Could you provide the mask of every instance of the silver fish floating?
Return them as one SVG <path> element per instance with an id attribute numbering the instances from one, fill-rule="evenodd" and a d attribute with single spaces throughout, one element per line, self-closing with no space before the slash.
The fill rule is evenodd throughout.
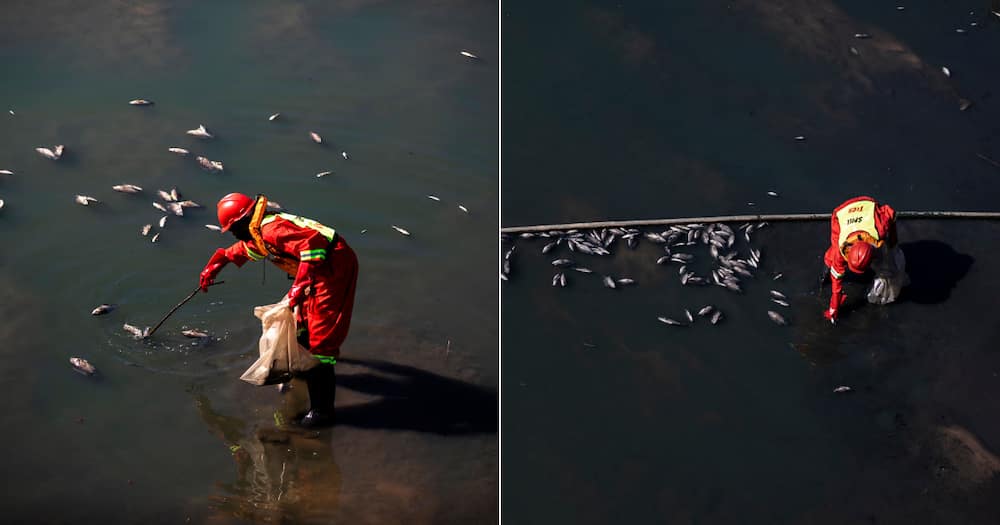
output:
<path id="1" fill-rule="evenodd" d="M 779 305 L 786 307 L 790 307 L 789 303 L 785 301 L 778 299 L 776 299 L 772 298 L 771 301 Z"/>
<path id="2" fill-rule="evenodd" d="M 604 276 L 602 280 L 604 286 L 609 288 L 614 289 L 616 288 L 616 284 L 614 280 L 610 277 L 608 276 Z"/>
<path id="3" fill-rule="evenodd" d="M 194 201 L 188 200 L 184 200 L 186 201 L 182 201 L 178 202 L 178 205 L 183 208 L 198 208 L 202 207 L 202 206 Z"/>
<path id="4" fill-rule="evenodd" d="M 89 363 L 86 359 L 78 357 L 71 357 L 69 360 L 75 371 L 87 376 L 93 376 L 97 371 L 95 367 Z"/>
<path id="5" fill-rule="evenodd" d="M 170 212 L 177 216 L 184 216 L 184 207 L 179 205 L 180 204 L 175 202 L 171 202 L 166 205 Z"/>
<path id="6" fill-rule="evenodd" d="M 682 323 L 673 319 L 665 317 L 657 317 L 658 320 L 663 323 L 668 325 L 675 326 L 684 326 L 684 323 Z"/>
<path id="7" fill-rule="evenodd" d="M 774 280 L 778 280 L 784 275 L 780 272 L 775 274 L 774 275 L 772 279 Z"/>
<path id="8" fill-rule="evenodd" d="M 770 310 L 767 313 L 770 319 L 777 324 L 782 326 L 788 324 L 786 319 L 778 313 Z"/>
<path id="9" fill-rule="evenodd" d="M 75 202 L 88 207 L 91 203 L 98 203 L 99 201 L 93 197 L 81 195 L 75 195 Z"/>
<path id="10" fill-rule="evenodd" d="M 467 208 L 463 205 L 458 205 L 458 209 L 459 209 L 465 213 L 468 214 L 469 212 Z"/>
<path id="11" fill-rule="evenodd" d="M 147 236 L 151 229 L 152 225 L 150 224 L 146 224 L 141 228 L 140 232 L 142 236 Z"/>
<path id="12" fill-rule="evenodd" d="M 277 113 L 270 115 L 268 118 L 269 121 L 273 121 L 277 119 L 280 115 L 280 113 Z"/>
<path id="13" fill-rule="evenodd" d="M 160 235 L 160 232 L 158 232 L 151 238 L 151 242 L 154 243 L 156 243 L 157 242 Z"/>
<path id="14" fill-rule="evenodd" d="M 318 134 L 314 132 L 310 131 L 309 134 L 310 137 L 315 143 L 320 144 L 322 143 L 322 139 L 319 134 Z"/>
<path id="15" fill-rule="evenodd" d="M 194 136 L 199 138 L 206 139 L 210 139 L 215 136 L 208 132 L 204 125 L 199 125 L 199 127 L 195 129 L 187 130 L 186 134 Z"/>
<path id="16" fill-rule="evenodd" d="M 943 74 L 947 77 L 950 77 L 951 75 L 949 68 L 945 67 L 942 67 L 941 69 Z"/>
<path id="17" fill-rule="evenodd" d="M 51 160 L 58 160 L 60 157 L 50 149 L 42 147 L 39 147 L 34 150 L 44 157 Z"/>
<path id="18" fill-rule="evenodd" d="M 169 194 L 170 194 L 172 202 L 173 201 L 178 201 L 180 197 L 180 195 L 176 187 L 172 188 Z"/>
<path id="19" fill-rule="evenodd" d="M 672 261 L 671 257 L 669 256 L 662 256 L 656 260 L 656 264 L 661 265 Z"/>
<path id="20" fill-rule="evenodd" d="M 774 290 L 770 290 L 769 293 L 770 293 L 772 297 L 779 299 L 788 299 L 785 295 L 778 291 Z"/>
<path id="21" fill-rule="evenodd" d="M 694 320 L 694 318 L 690 311 L 687 309 L 684 310 L 684 311 L 687 318 L 689 322 L 693 322 Z"/>
<path id="22" fill-rule="evenodd" d="M 175 200 L 171 195 L 171 194 L 163 190 L 157 190 L 157 194 L 158 194 L 160 198 L 166 202 L 172 202 Z"/>
<path id="23" fill-rule="evenodd" d="M 406 230 L 395 225 L 390 226 L 395 230 L 401 234 L 405 236 L 410 236 L 410 233 Z"/>
<path id="24" fill-rule="evenodd" d="M 434 195 L 426 195 L 427 198 L 432 200 L 440 202 L 441 200 L 440 198 Z"/>
<path id="25" fill-rule="evenodd" d="M 120 185 L 115 185 L 111 187 L 115 191 L 132 194 L 138 193 L 142 191 L 142 188 L 138 186 L 130 184 L 124 184 Z"/>
<path id="26" fill-rule="evenodd" d="M 460 52 L 460 56 L 461 55 L 473 60 L 478 60 L 479 58 L 478 56 L 470 52 L 464 50 Z"/>
<path id="27" fill-rule="evenodd" d="M 860 39 L 867 39 L 871 38 L 871 35 L 867 33 L 856 33 L 853 38 Z"/>
<path id="28" fill-rule="evenodd" d="M 833 391 L 835 393 L 844 393 L 851 392 L 852 388 L 848 386 L 838 386 L 840 387 L 836 387 Z"/>
<path id="29" fill-rule="evenodd" d="M 168 216 L 167 215 L 163 215 L 165 216 L 162 216 L 158 223 L 158 224 L 161 229 L 165 227 L 165 224 L 167 220 Z"/>
<path id="30" fill-rule="evenodd" d="M 573 264 L 573 261 L 568 259 L 558 259 L 551 261 L 551 265 L 558 267 L 568 266 Z"/>
<path id="31" fill-rule="evenodd" d="M 342 152 L 342 157 L 346 160 L 350 159 L 349 158 L 349 156 L 347 152 L 345 151 Z"/>
<path id="32" fill-rule="evenodd" d="M 777 197 L 779 196 L 776 192 L 772 191 L 768 191 L 767 194 L 769 196 L 773 197 Z"/>
<path id="33" fill-rule="evenodd" d="M 205 227 L 210 230 L 222 233 L 222 230 L 220 226 L 210 224 L 206 224 Z"/>
<path id="34" fill-rule="evenodd" d="M 201 331 L 193 329 L 184 330 L 180 333 L 185 336 L 191 338 L 207 338 L 211 336 L 208 333 Z"/>
<path id="35" fill-rule="evenodd" d="M 103 315 L 112 311 L 117 307 L 113 304 L 102 304 L 92 310 L 91 315 L 96 316 Z"/>
<path id="36" fill-rule="evenodd" d="M 158 202 L 153 202 L 152 205 L 155 208 L 165 213 L 169 213 L 168 209 Z"/>
<path id="37" fill-rule="evenodd" d="M 140 339 L 144 336 L 144 332 L 138 328 L 125 322 L 123 325 L 123 329 L 135 337 L 136 339 Z"/>
<path id="38" fill-rule="evenodd" d="M 705 316 L 711 313 L 714 309 L 714 307 L 710 305 L 706 305 L 697 312 L 697 315 L 701 316 Z"/>
<path id="39" fill-rule="evenodd" d="M 716 310 L 714 314 L 712 314 L 710 321 L 712 325 L 715 325 L 723 319 L 723 314 L 720 310 Z"/>
<path id="40" fill-rule="evenodd" d="M 152 105 L 155 103 L 154 102 L 144 99 L 134 99 L 129 101 L 129 104 L 135 106 L 147 106 Z"/>
<path id="41" fill-rule="evenodd" d="M 635 282 L 634 280 L 629 278 L 621 278 L 616 281 L 617 285 L 622 286 L 632 285 L 636 283 Z"/>
<path id="42" fill-rule="evenodd" d="M 334 172 L 330 171 L 324 171 L 316 174 L 316 178 L 321 178 L 325 176 L 331 175 Z"/>
<path id="43" fill-rule="evenodd" d="M 220 172 L 224 171 L 224 166 L 222 162 L 218 161 L 214 161 L 202 156 L 198 156 L 196 159 L 200 166 L 209 171 L 216 172 Z"/>
<path id="44" fill-rule="evenodd" d="M 573 269 L 578 272 L 584 273 L 588 273 L 589 274 L 594 272 L 588 268 L 584 267 L 574 267 Z"/>
<path id="45" fill-rule="evenodd" d="M 172 147 L 168 148 L 169 152 L 177 154 L 181 156 L 185 156 L 189 155 L 190 152 L 186 149 L 181 148 L 177 147 Z"/>
<path id="46" fill-rule="evenodd" d="M 4 170 L 0 170 L 0 174 L 7 175 L 14 175 L 14 172 L 10 170 L 2 169 Z"/>

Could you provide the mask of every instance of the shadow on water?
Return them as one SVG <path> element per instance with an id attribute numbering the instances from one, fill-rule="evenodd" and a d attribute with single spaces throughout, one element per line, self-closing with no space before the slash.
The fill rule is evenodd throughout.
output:
<path id="1" fill-rule="evenodd" d="M 497 433 L 498 409 L 497 394 L 485 388 L 409 366 L 374 360 L 346 359 L 339 359 L 338 364 L 358 366 L 368 370 L 360 373 L 338 373 L 337 380 L 338 386 L 371 395 L 382 396 L 377 401 L 337 408 L 336 424 L 356 427 L 407 430 L 440 434 Z"/>
<path id="2" fill-rule="evenodd" d="M 906 269 L 911 281 L 910 285 L 904 289 L 898 301 L 904 301 L 925 304 L 941 303 L 948 299 L 952 290 L 961 279 L 965 277 L 973 263 L 974 259 L 969 255 L 957 253 L 949 244 L 935 240 L 922 240 L 914 242 L 900 244 L 906 259 Z"/>

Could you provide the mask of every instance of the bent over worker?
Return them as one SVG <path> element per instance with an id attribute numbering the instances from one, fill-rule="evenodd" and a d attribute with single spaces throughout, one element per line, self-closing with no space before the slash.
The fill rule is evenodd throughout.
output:
<path id="1" fill-rule="evenodd" d="M 301 421 L 302 426 L 311 427 L 332 423 L 336 379 L 334 367 L 340 348 L 348 333 L 353 307 L 358 271 L 357 257 L 343 238 L 333 229 L 313 220 L 286 213 L 278 213 L 268 209 L 266 197 L 260 195 L 256 199 L 240 193 L 230 193 L 219 201 L 217 207 L 219 223 L 223 232 L 230 231 L 239 241 L 225 249 L 217 249 L 200 274 L 200 286 L 205 292 L 225 265 L 231 262 L 240 267 L 248 261 L 257 261 L 267 258 L 295 279 L 287 295 L 291 309 L 298 306 L 297 321 L 299 340 L 321 363 L 301 375 L 306 379 L 310 402 L 310 410 Z"/>
<path id="2" fill-rule="evenodd" d="M 841 285 L 847 271 L 863 275 L 870 267 L 876 276 L 867 295 L 868 302 L 875 304 L 887 304 L 895 301 L 903 287 L 910 283 L 905 271 L 905 258 L 898 246 L 894 209 L 887 204 L 878 204 L 872 197 L 860 196 L 848 200 L 836 208 L 831 215 L 831 244 L 824 255 L 824 261 L 829 269 L 832 285 L 832 293 L 828 309 L 823 313 L 824 317 L 834 323 L 846 298 Z"/>

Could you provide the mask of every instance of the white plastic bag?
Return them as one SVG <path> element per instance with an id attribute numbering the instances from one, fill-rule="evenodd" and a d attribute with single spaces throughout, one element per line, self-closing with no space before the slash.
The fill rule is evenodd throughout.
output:
<path id="1" fill-rule="evenodd" d="M 320 363 L 312 354 L 298 343 L 296 336 L 296 322 L 294 313 L 288 306 L 287 296 L 278 303 L 254 307 L 254 315 L 262 321 L 262 334 L 259 341 L 260 356 L 239 379 L 258 386 L 287 382 L 291 377 L 293 372 L 302 372 L 310 369 Z"/>
<path id="2" fill-rule="evenodd" d="M 905 257 L 901 249 L 897 246 L 892 249 L 884 248 L 880 249 L 880 256 L 873 262 L 872 267 L 876 277 L 867 295 L 869 303 L 882 305 L 894 302 L 900 294 L 903 287 L 909 285 L 910 281 L 905 271 Z"/>

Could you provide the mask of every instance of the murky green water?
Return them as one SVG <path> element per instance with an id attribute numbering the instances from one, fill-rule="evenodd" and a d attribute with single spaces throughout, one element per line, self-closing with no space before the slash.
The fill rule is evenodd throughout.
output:
<path id="1" fill-rule="evenodd" d="M 497 314 L 492 255 L 496 229 L 499 54 L 495 4 L 447 2 L 416 6 L 375 2 L 102 2 L 91 5 L 56 1 L 5 5 L 0 30 L 0 108 L 0 168 L 16 171 L 0 180 L 0 241 L 0 311 L 6 393 L 2 404 L 7 490 L 2 502 L 6 517 L 22 521 L 263 522 L 478 522 L 494 520 L 497 512 Z M 259 326 L 250 309 L 279 299 L 290 283 L 274 269 L 255 264 L 223 270 L 224 284 L 186 304 L 148 343 L 135 342 L 121 329 L 122 323 L 150 326 L 197 285 L 197 275 L 214 248 L 233 242 L 203 227 L 214 222 L 214 202 L 228 191 L 262 192 L 287 208 L 336 227 L 358 253 L 361 267 L 355 313 L 339 373 L 340 424 L 315 435 L 274 431 L 306 406 L 304 384 L 284 395 L 237 380 L 255 357 Z M 163 215 L 151 207 L 155 190 L 173 188 L 207 207 L 168 220 L 156 245 L 138 233 Z M 225 163 L 226 173 L 211 174 L 165 150 L 174 145 Z M 87 357 L 101 372 L 97 380 L 73 374 L 67 360 L 73 355 Z M 196 344 L 178 335 L 181 327 L 200 327 L 217 338 Z M 65 143 L 67 152 L 59 162 L 42 159 L 33 149 Z M 183 133 L 202 123 L 218 137 L 205 143 Z M 137 197 L 110 190 L 118 183 L 135 183 L 146 190 Z M 92 318 L 89 310 L 103 302 L 118 303 L 118 311 Z M 86 208 L 72 202 L 77 193 L 95 197 L 102 203 Z M 152 99 L 156 105 L 140 109 L 126 104 L 132 98 Z M 484 58 L 477 62 L 458 55 L 465 48 Z M 322 147 L 308 139 L 309 130 L 323 135 Z M 405 238 L 391 229 L 393 223 L 413 233 Z"/>
<path id="2" fill-rule="evenodd" d="M 517 239 L 511 280 L 502 284 L 504 517 L 518 523 L 993 523 L 997 514 L 1000 431 L 995 415 L 1000 371 L 993 311 L 1000 225 L 982 222 L 909 221 L 898 226 L 914 285 L 900 303 L 882 309 L 859 303 L 833 328 L 820 317 L 829 293 L 817 287 L 829 231 L 825 223 L 775 224 L 759 232 L 753 243 L 763 251 L 762 269 L 739 296 L 721 289 L 680 286 L 676 267 L 654 264 L 662 250 L 645 241 L 633 252 L 617 243 L 614 256 L 600 258 L 571 253 L 564 247 L 542 256 L 544 241 Z M 826 212 L 850 196 L 869 193 L 901 210 L 997 210 L 1000 171 L 980 157 L 1000 158 L 995 97 L 1000 21 L 979 2 L 939 3 L 773 2 L 570 2 L 504 5 L 503 226 L 609 219 L 682 217 L 735 213 Z M 668 327 L 655 320 L 660 315 L 676 318 L 707 303 L 721 307 L 727 319 L 717 326 Z M 552 259 L 570 256 L 597 274 L 568 273 L 567 288 L 552 288 Z M 612 291 L 600 285 L 601 274 L 634 278 L 638 286 Z M 791 297 L 788 311 L 768 301 L 772 287 Z M 791 326 L 779 327 L 767 320 L 767 309 L 784 311 Z M 847 289 L 852 302 L 863 299 L 862 283 Z M 855 389 L 845 396 L 832 393 L 841 384 Z M 967 111 L 959 111 L 960 97 L 974 102 Z"/>

